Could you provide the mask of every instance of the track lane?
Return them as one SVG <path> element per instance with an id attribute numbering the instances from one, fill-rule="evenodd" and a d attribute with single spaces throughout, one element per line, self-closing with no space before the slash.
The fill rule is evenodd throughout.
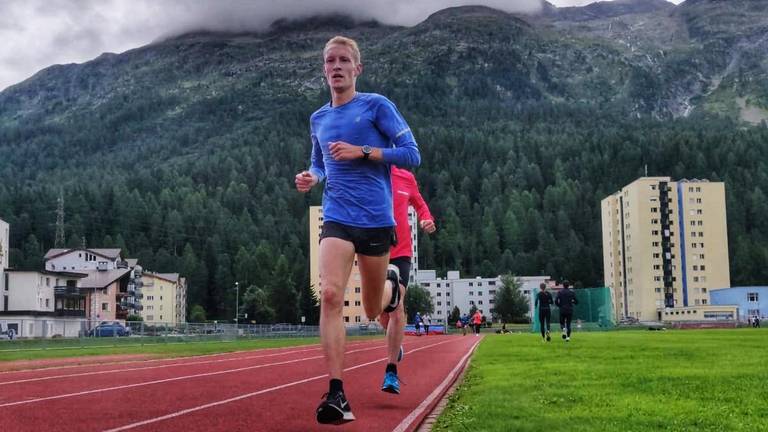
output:
<path id="1" fill-rule="evenodd" d="M 190 407 L 155 418 L 132 423 L 108 430 L 108 432 L 137 431 L 174 431 L 183 430 L 187 432 L 226 430 L 231 431 L 297 431 L 320 430 L 363 431 L 389 431 L 398 428 L 402 431 L 409 431 L 415 428 L 457 376 L 479 339 L 449 337 L 426 337 L 421 346 L 408 352 L 404 361 L 399 367 L 399 373 L 407 384 L 402 386 L 402 395 L 396 395 L 380 392 L 380 386 L 386 361 L 384 357 L 357 364 L 345 369 L 345 390 L 358 420 L 342 426 L 330 426 L 318 425 L 314 418 L 314 412 L 322 394 L 327 390 L 327 378 L 325 374 L 244 394 L 225 400 L 216 401 L 194 407 Z"/>
<path id="2" fill-rule="evenodd" d="M 260 369 L 252 369 L 151 384 L 139 387 L 124 388 L 28 403 L 23 399 L 15 400 L 24 404 L 1 407 L 2 412 L 12 415 L 0 415 L 0 430 L 46 430 L 54 427 L 58 430 L 98 430 L 133 423 L 138 419 L 162 416 L 172 411 L 254 392 L 254 389 L 267 389 L 278 385 L 312 377 L 327 378 L 324 361 L 318 351 L 317 358 L 310 360 L 299 360 L 292 364 L 264 366 Z M 367 342 L 353 351 L 357 351 L 346 356 L 348 366 L 374 360 L 382 363 L 378 366 L 383 369 L 384 353 L 383 341 Z M 430 340 L 411 337 L 407 339 L 408 351 L 412 351 Z M 86 408 L 77 410 L 77 423 L 57 421 L 72 417 L 73 406 Z M 311 396 L 314 403 L 319 394 Z M 62 395 L 62 391 L 56 391 L 54 395 Z M 87 377 L 89 383 L 94 377 Z M 298 360 L 287 358 L 283 361 Z"/>

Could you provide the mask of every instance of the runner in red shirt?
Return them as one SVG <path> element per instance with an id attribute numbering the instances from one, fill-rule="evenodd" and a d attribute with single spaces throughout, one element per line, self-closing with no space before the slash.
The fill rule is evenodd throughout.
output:
<path id="1" fill-rule="evenodd" d="M 408 222 L 408 209 L 410 205 L 415 208 L 421 229 L 430 234 L 436 230 L 436 225 L 427 205 L 421 195 L 415 178 L 412 173 L 404 169 L 400 169 L 393 165 L 390 172 L 392 184 L 394 218 L 396 223 L 397 244 L 390 249 L 390 263 L 396 265 L 399 269 L 401 295 L 400 298 L 404 298 L 411 268 L 411 261 L 413 254 L 413 245 L 410 226 Z M 387 365 L 382 391 L 399 394 L 400 390 L 396 364 L 402 359 L 403 352 L 402 343 L 406 319 L 403 301 L 394 311 L 381 313 L 380 320 L 382 326 L 386 329 L 389 361 Z"/>

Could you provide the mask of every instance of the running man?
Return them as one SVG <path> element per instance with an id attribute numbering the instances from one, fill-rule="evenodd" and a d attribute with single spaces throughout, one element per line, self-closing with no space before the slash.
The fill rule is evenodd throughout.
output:
<path id="1" fill-rule="evenodd" d="M 390 264 L 397 266 L 399 272 L 401 297 L 404 298 L 409 279 L 413 250 L 410 225 L 408 221 L 408 206 L 414 206 L 421 229 L 429 235 L 436 230 L 436 225 L 428 207 L 419 191 L 417 182 L 413 174 L 409 171 L 392 166 L 391 175 L 393 198 L 393 208 L 396 225 L 397 244 L 390 249 Z M 403 301 L 393 312 L 383 312 L 379 319 L 382 326 L 386 330 L 388 353 L 388 363 L 385 370 L 385 376 L 381 391 L 397 394 L 401 393 L 396 363 L 401 361 L 404 354 L 402 344 L 406 319 Z"/>
<path id="2" fill-rule="evenodd" d="M 540 283 L 540 292 L 536 293 L 535 306 L 538 307 L 540 330 L 542 336 L 542 340 L 547 342 L 551 341 L 550 330 L 551 311 L 550 306 L 554 303 L 550 292 L 546 291 L 546 283 Z"/>
<path id="3" fill-rule="evenodd" d="M 326 180 L 323 196 L 323 222 L 319 253 L 319 268 L 321 288 L 320 335 L 330 378 L 328 391 L 316 412 L 317 422 L 325 424 L 340 424 L 355 419 L 344 393 L 342 377 L 346 336 L 343 315 L 344 292 L 356 255 L 359 266 L 364 310 L 369 321 L 375 319 L 384 311 L 393 312 L 400 304 L 398 267 L 389 266 L 389 249 L 395 242 L 390 165 L 415 166 L 420 165 L 420 154 L 412 132 L 393 103 L 382 95 L 356 92 L 356 80 L 363 70 L 359 49 L 355 40 L 338 36 L 328 41 L 323 50 L 324 76 L 330 88 L 331 101 L 313 113 L 310 118 L 312 152 L 310 168 L 296 175 L 295 182 L 298 191 L 307 192 L 319 182 Z"/>
<path id="4" fill-rule="evenodd" d="M 556 297 L 555 302 L 559 309 L 560 319 L 560 324 L 562 332 L 562 337 L 566 342 L 570 342 L 571 328 L 571 324 L 573 312 L 573 306 L 578 304 L 575 293 L 569 289 L 570 283 L 567 281 L 563 281 L 563 289 L 559 291 Z"/>

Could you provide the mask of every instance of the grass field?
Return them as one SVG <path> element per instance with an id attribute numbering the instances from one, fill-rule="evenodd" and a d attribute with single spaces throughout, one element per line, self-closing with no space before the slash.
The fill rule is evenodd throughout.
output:
<path id="1" fill-rule="evenodd" d="M 574 334 L 570 343 L 564 342 L 556 332 L 551 343 L 544 344 L 537 334 L 486 335 L 476 352 L 463 382 L 436 424 L 434 431 L 721 431 L 768 431 L 768 330 L 761 329 L 718 330 L 593 332 Z"/>

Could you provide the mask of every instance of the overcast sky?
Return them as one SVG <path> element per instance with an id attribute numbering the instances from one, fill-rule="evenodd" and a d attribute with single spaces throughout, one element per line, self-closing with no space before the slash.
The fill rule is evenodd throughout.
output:
<path id="1" fill-rule="evenodd" d="M 343 12 L 361 18 L 372 18 L 384 23 L 410 26 L 420 22 L 433 12 L 447 7 L 474 4 L 482 4 L 509 12 L 533 12 L 540 4 L 539 0 L 258 0 L 0 0 L 0 90 L 26 79 L 41 69 L 54 64 L 79 63 L 92 59 L 104 52 L 118 53 L 147 44 L 156 39 L 191 30 L 262 30 L 276 19 L 284 17 L 298 18 L 324 13 Z M 559 7 L 590 4 L 593 0 L 548 0 Z M 677 4 L 683 0 L 671 0 Z"/>

